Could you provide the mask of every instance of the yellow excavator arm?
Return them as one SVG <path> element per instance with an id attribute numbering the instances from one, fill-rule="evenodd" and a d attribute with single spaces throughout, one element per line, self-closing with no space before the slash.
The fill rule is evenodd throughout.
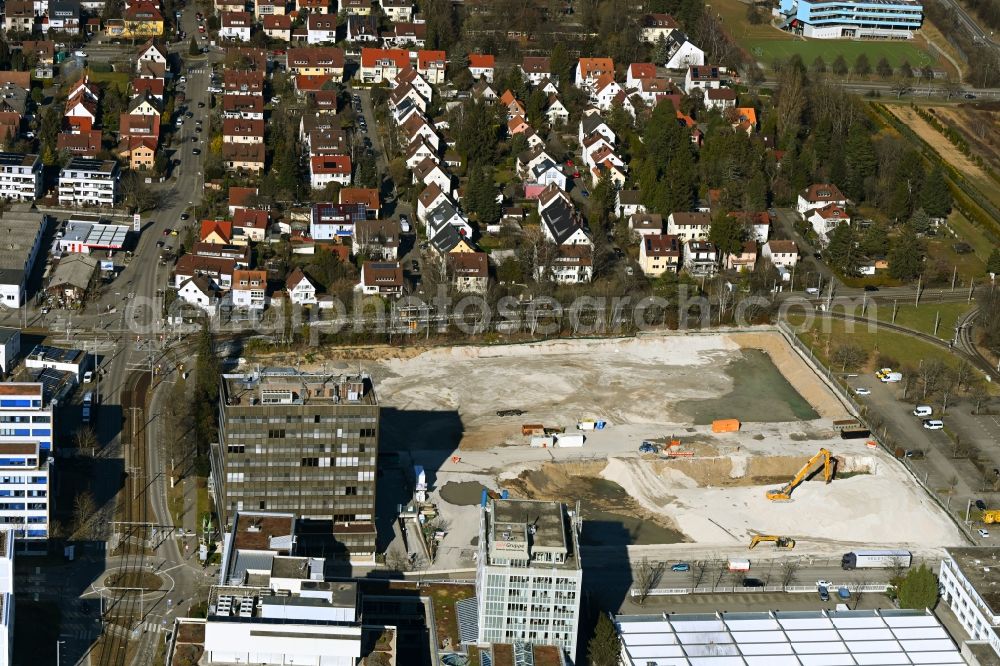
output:
<path id="1" fill-rule="evenodd" d="M 795 540 L 788 537 L 769 535 L 754 535 L 749 546 L 748 550 L 753 550 L 760 542 L 773 542 L 777 548 L 787 549 L 791 549 L 795 547 Z"/>
<path id="2" fill-rule="evenodd" d="M 830 483 L 832 472 L 832 455 L 827 449 L 823 448 L 812 457 L 799 471 L 788 484 L 779 489 L 771 490 L 766 492 L 766 496 L 769 500 L 776 501 L 789 501 L 791 498 L 791 493 L 809 474 L 817 462 L 821 459 L 823 460 L 824 479 L 826 483 Z"/>

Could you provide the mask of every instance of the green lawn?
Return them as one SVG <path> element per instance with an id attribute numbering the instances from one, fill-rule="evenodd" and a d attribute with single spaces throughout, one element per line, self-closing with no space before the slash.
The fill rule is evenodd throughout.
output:
<path id="1" fill-rule="evenodd" d="M 774 38 L 758 38 L 740 39 L 737 32 L 737 39 L 750 53 L 756 60 L 768 64 L 775 60 L 786 60 L 797 53 L 808 67 L 821 55 L 829 68 L 839 55 L 843 56 L 849 67 L 853 68 L 854 63 L 859 55 L 866 53 L 873 71 L 880 58 L 885 57 L 894 68 L 906 61 L 914 68 L 935 63 L 936 59 L 917 46 L 907 42 L 820 40 L 787 40 L 778 35 Z"/>
<path id="2" fill-rule="evenodd" d="M 879 354 L 890 356 L 902 365 L 916 365 L 920 360 L 939 359 L 953 367 L 958 365 L 958 358 L 943 348 L 907 335 L 887 330 L 879 329 L 873 332 L 868 330 L 868 325 L 855 323 L 852 331 L 845 330 L 845 326 L 848 322 L 836 319 L 815 318 L 809 329 L 797 332 L 798 337 L 810 347 L 822 363 L 829 368 L 829 357 L 838 347 L 848 344 L 856 345 L 870 353 L 866 368 L 875 369 Z M 794 326 L 801 325 L 802 317 L 791 312 L 787 320 Z M 933 326 L 933 312 L 930 319 Z"/>
<path id="3" fill-rule="evenodd" d="M 933 335 L 935 319 L 940 313 L 940 319 L 937 333 L 937 337 L 946 340 L 953 338 L 955 324 L 960 315 L 968 311 L 970 304 L 963 302 L 934 303 L 926 301 L 919 306 L 915 306 L 913 302 L 899 303 L 894 324 L 902 326 Z M 874 314 L 878 320 L 888 322 L 892 320 L 893 304 L 880 304 L 877 312 L 868 314 Z"/>
<path id="4" fill-rule="evenodd" d="M 948 219 L 948 225 L 958 234 L 961 239 L 968 243 L 973 249 L 976 256 L 985 263 L 996 245 L 984 234 L 983 230 L 971 223 L 966 217 L 956 210 L 952 212 Z"/>
<path id="5" fill-rule="evenodd" d="M 127 91 L 130 81 L 130 74 L 127 72 L 97 72 L 91 71 L 89 74 L 90 81 L 98 84 L 105 83 L 116 86 L 123 91 Z"/>

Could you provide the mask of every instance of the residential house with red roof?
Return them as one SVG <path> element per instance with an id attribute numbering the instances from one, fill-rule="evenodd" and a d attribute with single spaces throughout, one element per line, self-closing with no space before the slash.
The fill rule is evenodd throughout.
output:
<path id="1" fill-rule="evenodd" d="M 483 79 L 493 84 L 495 68 L 495 56 L 491 54 L 469 54 L 468 59 L 469 65 L 468 65 L 470 73 L 475 80 Z"/>
<path id="2" fill-rule="evenodd" d="M 327 185 L 331 183 L 337 183 L 343 186 L 349 185 L 351 181 L 352 165 L 350 155 L 317 155 L 310 158 L 310 185 L 315 190 L 323 189 Z"/>
<path id="3" fill-rule="evenodd" d="M 382 81 L 389 82 L 395 78 L 403 68 L 410 67 L 410 60 L 409 51 L 395 48 L 385 49 L 364 47 L 361 52 L 361 76 L 363 81 L 367 83 L 374 83 Z"/>
<path id="4" fill-rule="evenodd" d="M 447 57 L 445 51 L 435 50 L 419 50 L 417 53 L 417 65 L 416 70 L 422 76 L 432 85 L 439 85 L 444 83 L 447 64 Z"/>

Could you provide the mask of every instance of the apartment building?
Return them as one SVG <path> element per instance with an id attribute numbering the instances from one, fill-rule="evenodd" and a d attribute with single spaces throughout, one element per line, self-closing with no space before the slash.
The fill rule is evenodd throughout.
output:
<path id="1" fill-rule="evenodd" d="M 120 173 L 117 162 L 78 157 L 74 157 L 59 173 L 58 200 L 60 205 L 79 206 L 113 206 L 117 198 Z"/>
<path id="2" fill-rule="evenodd" d="M 491 500 L 481 508 L 476 586 L 477 586 L 479 643 L 503 643 L 522 642 L 559 647 L 571 657 L 575 656 L 579 621 L 582 573 L 579 545 L 579 522 L 570 516 L 564 504 L 557 502 L 522 500 Z"/>
<path id="3" fill-rule="evenodd" d="M 833 39 L 870 39 L 874 38 L 909 39 L 913 37 L 913 32 L 921 27 L 923 13 L 921 1 L 913 0 L 868 0 L 840 2 L 803 0 L 781 0 L 779 10 L 785 19 L 785 29 L 805 37 Z"/>
<path id="4" fill-rule="evenodd" d="M 48 535 L 50 510 L 49 505 L 50 470 L 53 452 L 53 407 L 45 397 L 43 383 L 7 382 L 0 384 L 0 529 L 10 530 L 11 535 L 21 541 L 25 550 L 45 552 Z"/>
<path id="5" fill-rule="evenodd" d="M 221 385 L 219 443 L 212 447 L 212 471 L 216 503 L 222 525 L 229 525 L 238 510 L 288 511 L 328 530 L 352 562 L 373 562 L 375 550 L 375 484 L 379 421 L 379 407 L 371 378 L 367 374 L 339 375 L 304 373 L 285 368 L 265 368 L 247 374 L 223 374 Z"/>
<path id="6" fill-rule="evenodd" d="M 0 152 L 0 197 L 24 201 L 33 201 L 42 195 L 42 166 L 38 154 L 27 154 Z"/>

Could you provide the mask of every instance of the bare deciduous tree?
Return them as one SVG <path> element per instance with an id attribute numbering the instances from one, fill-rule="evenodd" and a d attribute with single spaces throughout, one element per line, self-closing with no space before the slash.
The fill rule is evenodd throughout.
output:
<path id="1" fill-rule="evenodd" d="M 650 592 L 659 582 L 665 569 L 665 564 L 661 561 L 651 562 L 645 557 L 635 565 L 634 574 L 635 588 L 638 593 L 636 602 L 642 605 L 648 597 Z"/>
<path id="2" fill-rule="evenodd" d="M 799 561 L 792 559 L 786 559 L 781 562 L 780 567 L 780 579 L 783 590 L 790 586 L 794 582 L 801 567 L 801 563 Z"/>
<path id="3" fill-rule="evenodd" d="M 706 560 L 697 560 L 691 564 L 690 570 L 692 583 L 692 588 L 696 588 L 700 587 L 704 580 L 709 567 L 709 562 Z"/>
<path id="4" fill-rule="evenodd" d="M 927 396 L 933 394 L 938 388 L 939 382 L 946 367 L 943 362 L 938 359 L 931 359 L 923 362 L 918 370 L 918 375 L 920 380 L 922 395 L 922 399 L 926 400 Z"/>
<path id="5" fill-rule="evenodd" d="M 96 502 L 92 493 L 88 490 L 79 493 L 74 499 L 73 518 L 73 536 L 79 539 L 90 539 L 92 533 L 91 522 L 96 513 L 97 509 Z"/>

